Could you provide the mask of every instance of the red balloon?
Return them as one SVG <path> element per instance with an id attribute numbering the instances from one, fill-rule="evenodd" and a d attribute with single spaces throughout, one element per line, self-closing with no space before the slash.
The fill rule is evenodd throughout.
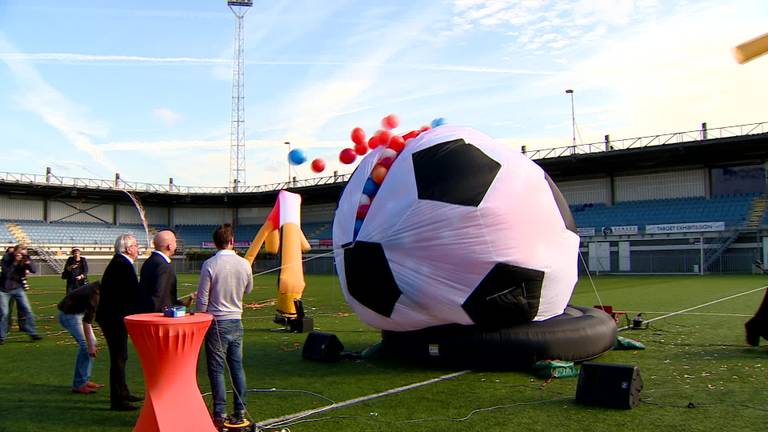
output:
<path id="1" fill-rule="evenodd" d="M 399 118 L 394 114 L 389 114 L 383 118 L 381 123 L 383 128 L 388 130 L 396 128 L 399 124 Z"/>
<path id="2" fill-rule="evenodd" d="M 393 135 L 390 139 L 387 147 L 399 153 L 400 152 L 404 149 L 405 145 L 405 141 L 404 141 L 403 137 L 402 137 L 398 135 Z"/>
<path id="3" fill-rule="evenodd" d="M 339 158 L 340 162 L 344 163 L 345 164 L 349 164 L 353 163 L 356 159 L 357 156 L 356 151 L 350 148 L 346 148 L 340 151 Z"/>
<path id="4" fill-rule="evenodd" d="M 415 130 L 409 132 L 404 135 L 403 136 L 404 141 L 408 141 L 408 140 L 416 137 L 420 135 L 421 131 L 419 130 Z"/>
<path id="5" fill-rule="evenodd" d="M 388 172 L 388 169 L 380 165 L 376 165 L 372 171 L 371 174 L 371 179 L 377 184 L 381 184 L 384 180 L 384 179 Z"/>
<path id="6" fill-rule="evenodd" d="M 366 138 L 365 133 L 363 129 L 359 127 L 357 127 L 352 130 L 351 135 L 351 140 L 357 145 L 365 145 L 366 141 Z"/>
<path id="7" fill-rule="evenodd" d="M 378 145 L 385 146 L 387 145 L 393 134 L 390 131 L 386 130 L 379 130 L 377 133 L 378 141 Z"/>
<path id="8" fill-rule="evenodd" d="M 389 169 L 394 162 L 396 158 L 387 156 L 388 157 L 382 157 L 376 164 L 380 165 L 385 168 Z"/>
<path id="9" fill-rule="evenodd" d="M 379 144 L 378 139 L 379 141 L 378 135 L 373 135 L 368 141 L 368 146 L 370 149 L 374 149 L 379 146 Z"/>
<path id="10" fill-rule="evenodd" d="M 323 159 L 318 158 L 313 160 L 311 164 L 311 168 L 313 172 L 318 173 L 322 172 L 325 168 L 325 163 Z"/>
<path id="11" fill-rule="evenodd" d="M 363 144 L 359 144 L 355 145 L 354 150 L 357 155 L 365 155 L 368 151 L 368 145 L 364 143 Z"/>
<path id="12" fill-rule="evenodd" d="M 358 207 L 356 215 L 356 219 L 364 219 L 366 216 L 370 207 L 370 204 L 363 204 Z"/>

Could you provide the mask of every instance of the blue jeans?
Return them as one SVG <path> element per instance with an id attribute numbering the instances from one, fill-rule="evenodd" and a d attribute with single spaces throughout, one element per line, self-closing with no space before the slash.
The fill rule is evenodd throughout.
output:
<path id="1" fill-rule="evenodd" d="M 93 361 L 88 352 L 85 336 L 82 324 L 83 314 L 66 314 L 60 311 L 59 316 L 59 322 L 72 336 L 79 345 L 79 349 L 76 358 L 73 384 L 73 388 L 79 388 L 86 384 L 89 380 L 91 373 Z"/>
<path id="2" fill-rule="evenodd" d="M 207 332 L 205 340 L 208 375 L 212 389 L 213 401 L 213 415 L 220 417 L 226 414 L 225 362 L 229 370 L 234 392 L 233 399 L 234 412 L 244 411 L 246 403 L 246 379 L 242 364 L 242 349 L 243 327 L 240 319 L 232 320 L 214 320 Z"/>
<path id="3" fill-rule="evenodd" d="M 8 330 L 9 308 L 9 303 L 11 298 L 15 299 L 19 311 L 26 319 L 21 329 L 31 335 L 37 335 L 31 307 L 24 290 L 21 287 L 10 292 L 0 291 L 0 341 L 6 338 Z"/>

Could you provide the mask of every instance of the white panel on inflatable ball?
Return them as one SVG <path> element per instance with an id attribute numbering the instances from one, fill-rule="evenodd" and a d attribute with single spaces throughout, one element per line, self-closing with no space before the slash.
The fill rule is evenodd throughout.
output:
<path id="1" fill-rule="evenodd" d="M 402 293 L 394 304 L 384 308 L 369 299 L 360 301 L 350 294 L 342 246 L 352 241 L 356 212 L 363 187 L 378 157 L 379 149 L 362 160 L 341 197 L 334 222 L 334 244 L 337 267 L 345 297 L 362 320 L 370 325 L 387 330 L 404 331 L 451 323 L 474 324 L 465 304 L 478 286 L 492 280 L 496 287 L 493 295 L 506 296 L 505 279 L 518 273 L 544 275 L 538 281 L 541 291 L 535 315 L 525 319 L 542 320 L 562 313 L 574 287 L 577 275 L 578 236 L 566 228 L 544 173 L 537 165 L 519 153 L 472 129 L 442 125 L 410 141 L 392 166 L 371 205 L 357 240 L 377 245 L 396 283 L 396 288 L 389 287 Z M 448 199 L 419 199 L 414 163 L 414 152 L 420 159 L 420 168 L 440 169 L 457 165 L 440 165 L 441 150 L 458 149 L 486 165 L 468 165 L 462 173 L 462 165 L 454 172 L 439 172 L 436 190 L 471 184 L 487 170 L 487 183 L 475 187 L 481 192 L 472 203 L 455 203 Z M 359 298 L 380 293 L 366 292 L 367 284 L 358 273 L 354 290 Z M 483 307 L 472 316 L 482 319 Z M 495 314 L 507 310 L 490 307 Z M 371 286 L 380 287 L 380 281 L 371 281 Z M 522 284 L 524 293 L 529 280 L 523 280 Z M 362 302 L 381 312 L 377 314 Z M 519 284 L 510 280 L 510 286 Z"/>

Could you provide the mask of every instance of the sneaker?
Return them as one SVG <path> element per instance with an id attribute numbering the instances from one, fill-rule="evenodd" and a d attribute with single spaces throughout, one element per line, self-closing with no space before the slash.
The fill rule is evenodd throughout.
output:
<path id="1" fill-rule="evenodd" d="M 87 384 L 85 384 L 79 387 L 73 387 L 72 389 L 72 393 L 85 394 L 90 394 L 95 393 L 95 390 L 87 386 Z"/>
<path id="2" fill-rule="evenodd" d="M 102 384 L 95 383 L 91 381 L 87 381 L 85 385 L 90 388 L 95 389 L 99 389 L 104 387 L 104 385 Z"/>
<path id="3" fill-rule="evenodd" d="M 245 415 L 243 411 L 236 411 L 236 412 L 229 416 L 227 423 L 229 425 L 234 427 L 243 426 L 247 424 L 247 420 L 245 419 Z"/>

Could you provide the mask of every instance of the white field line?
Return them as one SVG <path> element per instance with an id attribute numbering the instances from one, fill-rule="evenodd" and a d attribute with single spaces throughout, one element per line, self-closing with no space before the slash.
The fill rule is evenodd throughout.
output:
<path id="1" fill-rule="evenodd" d="M 673 316 L 682 314 L 704 307 L 724 301 L 732 299 L 743 295 L 750 294 L 754 292 L 766 289 L 768 286 L 763 286 L 758 288 L 754 289 L 715 300 L 699 305 L 688 308 L 675 312 L 668 313 L 664 315 L 647 320 L 644 321 L 644 323 L 648 323 L 667 318 Z M 618 330 L 625 330 L 631 328 L 631 326 L 624 326 Z"/>
<path id="2" fill-rule="evenodd" d="M 307 410 L 275 418 L 262 421 L 257 423 L 257 427 L 267 427 L 273 425 L 277 428 L 279 423 L 283 423 L 301 418 L 367 401 L 381 397 L 391 395 L 431 384 L 455 378 L 470 372 L 470 370 L 464 370 L 428 380 L 388 390 L 378 393 L 360 397 L 314 409 Z"/>

